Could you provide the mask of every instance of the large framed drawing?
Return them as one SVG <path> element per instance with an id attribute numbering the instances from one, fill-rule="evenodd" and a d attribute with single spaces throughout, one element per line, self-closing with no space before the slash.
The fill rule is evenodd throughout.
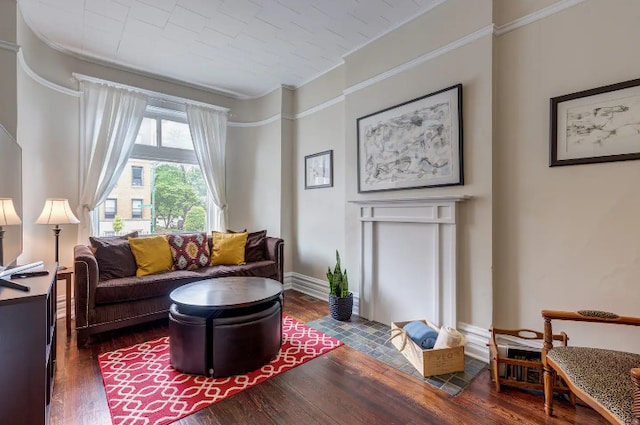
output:
<path id="1" fill-rule="evenodd" d="M 462 115 L 462 85 L 459 84 L 357 119 L 358 159 L 358 192 L 367 192 L 463 184 L 463 171 L 462 150 L 463 138 Z"/>
<path id="2" fill-rule="evenodd" d="M 640 79 L 624 82 L 552 98 L 550 102 L 550 166 L 556 166 L 591 163 L 640 159 Z"/>
<path id="3" fill-rule="evenodd" d="M 305 189 L 329 187 L 333 186 L 333 150 L 329 150 L 306 156 L 305 157 Z"/>

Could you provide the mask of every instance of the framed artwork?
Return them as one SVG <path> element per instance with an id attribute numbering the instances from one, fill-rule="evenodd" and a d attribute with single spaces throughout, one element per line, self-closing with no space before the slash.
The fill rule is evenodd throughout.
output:
<path id="1" fill-rule="evenodd" d="M 305 189 L 329 187 L 333 186 L 333 150 L 329 150 L 306 156 L 305 157 Z"/>
<path id="2" fill-rule="evenodd" d="M 405 102 L 357 119 L 358 183 L 358 192 L 368 192 L 440 186 L 463 185 L 463 165 L 462 150 L 463 138 L 462 115 L 462 84 L 457 85 Z"/>
<path id="3" fill-rule="evenodd" d="M 550 102 L 550 155 L 549 166 L 557 166 L 640 159 L 640 79 L 624 82 L 552 98 Z"/>

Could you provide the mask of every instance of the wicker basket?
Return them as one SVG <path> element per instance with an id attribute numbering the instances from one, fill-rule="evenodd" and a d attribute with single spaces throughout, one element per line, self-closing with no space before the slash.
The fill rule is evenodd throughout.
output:
<path id="1" fill-rule="evenodd" d="M 340 297 L 329 295 L 329 307 L 330 313 L 332 318 L 341 321 L 345 321 L 349 320 L 352 314 L 353 304 L 353 293 L 349 292 L 348 297 Z"/>

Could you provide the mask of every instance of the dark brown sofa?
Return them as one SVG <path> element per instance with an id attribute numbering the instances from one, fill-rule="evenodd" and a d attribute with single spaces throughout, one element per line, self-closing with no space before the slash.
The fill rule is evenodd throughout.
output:
<path id="1" fill-rule="evenodd" d="M 273 237 L 266 237 L 264 252 L 265 261 L 248 262 L 244 265 L 231 266 L 217 265 L 189 271 L 180 270 L 138 277 L 129 277 L 106 280 L 99 280 L 98 262 L 91 248 L 85 245 L 78 245 L 74 247 L 75 283 L 75 319 L 77 335 L 77 344 L 80 348 L 86 344 L 90 335 L 168 317 L 170 304 L 169 293 L 175 288 L 188 283 L 209 278 L 232 276 L 256 276 L 270 278 L 283 282 L 283 256 L 284 240 Z"/>

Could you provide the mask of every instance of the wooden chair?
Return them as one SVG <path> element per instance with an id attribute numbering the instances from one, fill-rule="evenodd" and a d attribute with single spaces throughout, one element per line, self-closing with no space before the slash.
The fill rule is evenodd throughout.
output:
<path id="1" fill-rule="evenodd" d="M 576 396 L 599 413 L 612 424 L 640 425 L 640 354 L 586 347 L 552 346 L 552 320 L 563 320 L 640 326 L 640 318 L 619 316 L 612 313 L 597 311 L 588 311 L 568 312 L 543 310 L 544 328 L 542 358 L 544 373 L 545 412 L 550 417 L 553 412 L 553 385 L 558 375 Z"/>

